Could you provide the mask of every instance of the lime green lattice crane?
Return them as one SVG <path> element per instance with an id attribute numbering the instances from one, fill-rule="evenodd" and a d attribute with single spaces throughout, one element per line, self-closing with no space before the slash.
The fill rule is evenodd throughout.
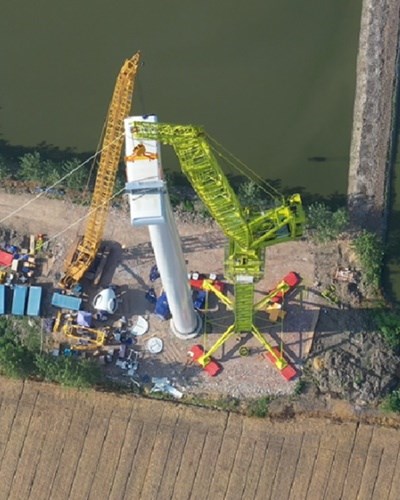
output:
<path id="1" fill-rule="evenodd" d="M 203 367 L 207 365 L 213 355 L 232 334 L 251 332 L 272 356 L 278 369 L 282 370 L 287 364 L 282 352 L 273 349 L 253 323 L 254 312 L 267 304 L 268 297 L 258 303 L 254 303 L 254 285 L 263 276 L 265 247 L 296 239 L 302 235 L 305 218 L 299 193 L 285 199 L 281 196 L 275 200 L 275 207 L 261 212 L 254 212 L 242 207 L 213 153 L 206 133 L 202 127 L 142 122 L 135 122 L 132 131 L 138 139 L 152 139 L 173 147 L 184 173 L 199 196 L 228 239 L 228 248 L 225 261 L 225 275 L 234 285 L 234 301 L 208 284 L 208 288 L 216 293 L 220 300 L 234 310 L 234 322 L 205 354 L 197 360 Z"/>

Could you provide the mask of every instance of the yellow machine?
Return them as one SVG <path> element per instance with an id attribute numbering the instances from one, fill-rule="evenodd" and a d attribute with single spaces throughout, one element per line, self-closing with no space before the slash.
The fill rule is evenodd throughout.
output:
<path id="1" fill-rule="evenodd" d="M 285 377 L 293 377 L 293 371 L 284 357 L 282 350 L 272 347 L 254 324 L 254 313 L 269 306 L 274 295 L 287 291 L 285 283 L 280 284 L 278 288 L 258 303 L 254 304 L 255 284 L 264 275 L 265 247 L 298 239 L 302 236 L 305 220 L 305 216 L 300 195 L 294 194 L 286 198 L 265 183 L 266 192 L 271 198 L 271 206 L 261 211 L 242 207 L 238 198 L 219 164 L 213 149 L 222 158 L 225 154 L 212 145 L 212 141 L 203 128 L 195 126 L 167 124 L 138 121 L 132 125 L 132 133 L 138 139 L 156 140 L 173 147 L 181 165 L 182 170 L 212 216 L 219 224 L 228 239 L 225 260 L 225 274 L 234 287 L 234 300 L 223 294 L 210 281 L 203 283 L 203 288 L 214 292 L 221 301 L 234 312 L 234 322 L 221 336 L 207 352 L 196 359 L 204 368 L 210 363 L 211 357 L 229 338 L 238 333 L 252 333 L 265 348 L 270 359 Z"/>
<path id="2" fill-rule="evenodd" d="M 62 331 L 67 338 L 72 341 L 71 344 L 71 349 L 76 350 L 95 350 L 99 349 L 104 345 L 107 335 L 105 331 L 101 330 L 93 329 L 68 322 L 63 326 Z"/>
<path id="3" fill-rule="evenodd" d="M 118 76 L 107 117 L 98 170 L 95 186 L 86 227 L 84 235 L 78 239 L 77 246 L 71 252 L 65 263 L 65 272 L 59 284 L 61 288 L 69 289 L 80 281 L 93 262 L 98 252 L 107 218 L 110 203 L 113 193 L 124 137 L 123 133 L 124 119 L 129 115 L 130 111 L 135 79 L 139 63 L 139 51 L 131 58 L 125 61 Z"/>

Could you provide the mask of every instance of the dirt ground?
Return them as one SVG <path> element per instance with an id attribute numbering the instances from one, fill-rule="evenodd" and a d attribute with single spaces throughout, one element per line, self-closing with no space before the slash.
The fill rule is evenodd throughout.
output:
<path id="1" fill-rule="evenodd" d="M 215 358 L 222 363 L 223 371 L 213 379 L 197 365 L 188 363 L 187 349 L 197 343 L 209 348 L 232 322 L 232 313 L 210 296 L 209 310 L 203 318 L 203 324 L 207 325 L 195 340 L 187 341 L 178 340 L 170 331 L 169 322 L 159 320 L 152 312 L 154 307 L 144 298 L 149 286 L 154 286 L 159 294 L 161 290 L 161 282 L 149 283 L 149 270 L 155 262 L 147 228 L 131 228 L 128 212 L 113 208 L 110 212 L 104 239 L 113 247 L 109 265 L 101 280 L 103 285 L 114 284 L 119 286 L 120 293 L 119 308 L 113 320 L 117 321 L 124 315 L 130 328 L 141 314 L 149 320 L 150 330 L 142 337 L 133 338 L 133 349 L 139 354 L 139 366 L 136 380 L 148 380 L 152 377 L 167 377 L 174 386 L 185 393 L 250 398 L 268 394 L 288 394 L 294 390 L 296 379 L 288 383 L 262 354 L 264 349 L 253 336 L 232 336 L 216 354 Z M 285 307 L 286 318 L 273 324 L 265 313 L 257 313 L 256 324 L 272 346 L 283 345 L 286 356 L 300 375 L 305 358 L 310 350 L 322 300 L 320 296 L 321 277 L 316 281 L 314 248 L 304 240 L 277 245 L 266 250 L 265 277 L 256 286 L 256 297 L 260 298 L 289 272 L 294 271 L 302 277 L 301 285 L 288 299 Z M 78 234 L 82 234 L 88 208 L 74 205 L 65 200 L 56 200 L 43 197 L 36 199 L 31 195 L 13 195 L 2 192 L 0 200 L 0 227 L 10 229 L 11 233 L 3 233 L 3 238 L 9 237 L 14 244 L 21 244 L 18 240 L 23 235 L 46 233 L 53 257 L 43 262 L 43 274 L 39 281 L 48 284 L 45 313 L 54 315 L 55 311 L 48 307 L 53 286 L 57 284 L 63 265 L 63 261 Z M 182 222 L 178 227 L 188 271 L 223 274 L 224 236 L 215 224 L 202 225 Z M 148 339 L 154 336 L 162 338 L 164 347 L 161 354 L 151 354 L 146 347 Z M 329 280 L 335 270 L 331 267 L 337 256 L 332 254 L 320 268 L 326 275 Z M 124 378 L 128 373 L 115 365 L 107 368 L 110 377 Z M 243 345 L 249 348 L 250 356 L 240 357 L 237 349 Z M 89 311 L 94 290 L 89 290 L 89 297 L 84 306 Z"/>

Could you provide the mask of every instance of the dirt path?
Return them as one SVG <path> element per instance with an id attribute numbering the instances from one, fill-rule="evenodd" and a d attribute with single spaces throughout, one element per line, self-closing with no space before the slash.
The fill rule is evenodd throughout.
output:
<path id="1" fill-rule="evenodd" d="M 207 325 L 211 325 L 206 334 L 202 331 L 198 338 L 189 342 L 180 341 L 170 333 L 169 322 L 163 322 L 153 315 L 151 305 L 145 299 L 145 294 L 150 286 L 155 286 L 157 294 L 161 292 L 162 283 L 149 283 L 149 270 L 155 262 L 147 228 L 131 228 L 128 212 L 111 208 L 104 238 L 112 243 L 114 250 L 103 284 L 114 282 L 121 290 L 121 303 L 118 313 L 125 316 L 130 324 L 134 324 L 138 315 L 147 315 L 150 323 L 149 333 L 138 340 L 135 346 L 142 356 L 138 372 L 141 377 L 167 377 L 182 390 L 191 393 L 244 398 L 257 397 L 267 394 L 286 394 L 292 392 L 296 381 L 288 383 L 269 362 L 262 357 L 263 347 L 251 334 L 243 337 L 233 336 L 214 356 L 223 363 L 224 370 L 217 378 L 211 378 L 197 366 L 188 366 L 187 351 L 194 344 L 199 343 L 209 349 L 233 321 L 232 313 L 219 305 L 213 304 L 217 310 L 206 314 Z M 288 359 L 295 364 L 299 372 L 310 348 L 319 309 L 316 297 L 310 290 L 314 280 L 314 256 L 310 245 L 302 240 L 274 246 L 267 249 L 265 277 L 256 286 L 256 299 L 261 299 L 263 295 L 292 271 L 299 273 L 302 279 L 302 285 L 289 301 L 284 322 L 271 323 L 265 313 L 256 314 L 256 324 L 272 346 L 280 346 L 283 341 Z M 56 285 L 63 268 L 63 262 L 77 235 L 84 230 L 84 221 L 71 225 L 88 213 L 88 207 L 76 206 L 66 200 L 56 200 L 43 197 L 36 199 L 31 195 L 15 195 L 0 193 L 0 220 L 6 218 L 0 226 L 17 232 L 11 241 L 19 246 L 22 235 L 45 233 L 51 240 L 51 247 L 54 257 L 43 278 L 44 283 L 52 282 Z M 225 238 L 216 224 L 179 223 L 178 227 L 188 271 L 223 274 L 224 248 Z M 159 336 L 164 341 L 164 351 L 159 355 L 151 355 L 146 349 L 145 344 L 151 335 Z M 245 344 L 250 350 L 250 355 L 246 359 L 238 355 L 238 348 Z M 7 217 L 20 207 L 28 204 L 31 200 L 35 200 L 12 217 Z M 91 295 L 84 308 L 91 308 Z M 49 306 L 47 314 L 55 314 Z M 48 305 L 51 292 L 50 287 L 47 297 Z M 65 228 L 70 228 L 61 234 Z"/>
<path id="2" fill-rule="evenodd" d="M 330 420 L 311 418 L 281 422 L 264 419 L 252 419 L 222 412 L 176 405 L 172 403 L 88 392 L 66 391 L 53 386 L 0 379 L 0 415 L 2 434 L 0 441 L 0 475 L 1 481 L 0 500 L 93 499 L 224 499 L 308 499 L 397 499 L 400 485 L 399 430 L 356 423 L 336 423 Z"/>

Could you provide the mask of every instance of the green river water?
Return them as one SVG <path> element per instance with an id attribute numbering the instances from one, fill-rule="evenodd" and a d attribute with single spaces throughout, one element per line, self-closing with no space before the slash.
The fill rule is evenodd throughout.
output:
<path id="1" fill-rule="evenodd" d="M 60 148 L 75 148 L 77 152 L 96 150 L 116 76 L 124 59 L 140 49 L 143 57 L 134 98 L 135 114 L 156 113 L 161 121 L 202 124 L 210 134 L 261 176 L 271 179 L 280 179 L 283 187 L 326 196 L 346 192 L 347 174 L 355 84 L 356 58 L 362 0 L 279 0 L 250 0 L 243 2 L 204 0 L 200 2 L 177 0 L 164 1 L 50 0 L 22 1 L 2 1 L 0 21 L 0 53 L 2 73 L 0 88 L 1 138 L 10 144 L 28 147 L 44 143 Z"/>

